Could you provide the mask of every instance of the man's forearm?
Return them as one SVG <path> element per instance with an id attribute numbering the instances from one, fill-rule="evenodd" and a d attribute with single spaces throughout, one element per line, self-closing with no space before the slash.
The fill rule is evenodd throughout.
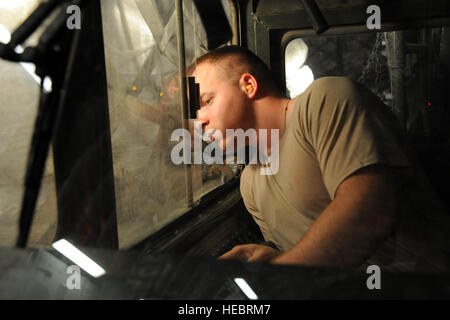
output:
<path id="1" fill-rule="evenodd" d="M 366 179 L 362 178 L 350 181 L 343 188 L 340 196 L 333 200 L 312 225 L 302 239 L 290 250 L 280 255 L 271 261 L 272 263 L 314 265 L 339 265 L 346 266 L 359 265 L 365 261 L 388 235 L 394 219 L 395 211 L 393 189 L 378 177 Z"/>
<path id="2" fill-rule="evenodd" d="M 330 205 L 314 223 L 299 243 L 290 250 L 275 258 L 272 262 L 277 263 L 313 265 L 358 265 L 368 258 L 373 251 L 388 234 L 390 222 L 386 216 L 385 221 L 378 221 L 373 216 L 376 214 L 367 212 L 363 213 L 344 212 L 340 212 L 336 205 Z M 336 220 L 343 216 L 349 219 L 344 222 Z"/>

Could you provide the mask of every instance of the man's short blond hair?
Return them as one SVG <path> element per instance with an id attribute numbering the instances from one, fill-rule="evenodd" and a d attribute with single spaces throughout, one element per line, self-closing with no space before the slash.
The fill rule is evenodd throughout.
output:
<path id="1" fill-rule="evenodd" d="M 203 63 L 210 63 L 217 66 L 219 70 L 224 71 L 219 73 L 223 76 L 223 79 L 228 80 L 237 85 L 242 74 L 248 73 L 255 77 L 262 90 L 265 94 L 269 94 L 281 96 L 282 92 L 279 86 L 274 80 L 270 71 L 261 59 L 249 50 L 243 47 L 232 45 L 218 48 L 203 55 L 196 60 L 188 69 L 188 74 L 193 74 L 195 71 L 195 67 Z"/>

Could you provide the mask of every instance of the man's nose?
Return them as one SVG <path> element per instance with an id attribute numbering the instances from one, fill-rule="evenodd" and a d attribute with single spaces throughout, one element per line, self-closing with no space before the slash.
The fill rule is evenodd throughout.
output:
<path id="1" fill-rule="evenodd" d="M 208 119 L 205 111 L 201 109 L 197 111 L 197 121 L 201 121 L 202 123 L 202 128 L 205 129 L 205 127 L 209 124 L 209 120 Z"/>

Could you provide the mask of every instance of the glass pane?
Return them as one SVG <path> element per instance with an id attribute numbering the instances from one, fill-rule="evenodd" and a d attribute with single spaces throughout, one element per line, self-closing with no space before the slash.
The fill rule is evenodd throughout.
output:
<path id="1" fill-rule="evenodd" d="M 14 246 L 18 233 L 18 221 L 22 204 L 23 190 L 23 183 L 28 155 L 39 99 L 39 80 L 34 73 L 34 65 L 29 64 L 8 62 L 0 59 L 0 197 L 0 246 Z M 56 197 L 52 156 L 50 152 L 48 157 L 32 227 L 28 242 L 28 247 L 50 247 L 56 231 L 57 212 Z M 26 0 L 2 0 L 0 4 L 0 41 L 8 43 L 10 35 L 27 17 L 36 7 L 40 1 Z"/>
<path id="2" fill-rule="evenodd" d="M 233 173 L 229 166 L 175 165 L 171 158 L 172 149 L 179 141 L 171 141 L 171 135 L 174 130 L 182 127 L 182 114 L 179 81 L 176 14 L 174 1 L 114 0 L 102 1 L 102 13 L 108 88 L 118 227 L 120 248 L 126 248 L 135 244 L 181 215 L 189 209 L 188 202 L 198 203 L 202 195 L 210 191 L 232 177 Z M 191 64 L 195 58 L 205 52 L 205 34 L 192 1 L 183 1 L 186 56 L 186 65 Z M 192 199 L 190 199 L 188 190 L 192 190 Z"/>

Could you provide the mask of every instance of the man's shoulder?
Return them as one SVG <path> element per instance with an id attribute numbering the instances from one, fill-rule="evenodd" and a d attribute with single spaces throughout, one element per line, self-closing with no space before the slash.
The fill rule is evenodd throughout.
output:
<path id="1" fill-rule="evenodd" d="M 344 101 L 355 101 L 355 99 L 359 100 L 358 96 L 360 91 L 357 86 L 349 77 L 327 76 L 315 79 L 304 92 L 294 98 L 294 109 L 291 117 L 298 120 L 294 121 L 292 126 L 301 128 L 304 135 L 309 131 L 311 122 L 315 123 L 320 120 L 319 118 L 327 117 L 336 111 L 336 107 L 340 107 L 341 105 L 345 105 Z"/>
<path id="2" fill-rule="evenodd" d="M 347 77 L 327 76 L 315 80 L 303 93 L 296 97 L 296 103 L 300 105 L 297 109 L 301 120 L 306 121 L 310 120 L 319 121 L 319 119 L 327 118 L 333 114 L 340 113 L 348 115 L 347 111 L 352 110 L 354 111 L 366 109 L 367 105 L 371 105 L 380 107 L 382 103 L 379 99 L 364 86 Z"/>
<path id="3" fill-rule="evenodd" d="M 310 86 L 306 89 L 304 93 L 309 94 L 314 94 L 333 95 L 343 97 L 350 97 L 361 90 L 360 85 L 355 82 L 348 77 L 332 76 L 327 76 L 316 79 L 312 82 Z"/>
<path id="4" fill-rule="evenodd" d="M 332 76 L 325 76 L 327 77 L 322 77 L 315 80 L 309 85 L 305 91 L 294 98 L 296 104 L 304 104 L 305 108 L 297 108 L 300 113 L 300 109 L 307 111 L 311 108 L 316 109 L 323 105 L 323 100 L 346 100 L 358 97 L 362 89 L 360 85 L 356 83 L 348 77 Z"/>
<path id="5" fill-rule="evenodd" d="M 312 87 L 317 88 L 335 88 L 333 87 L 337 85 L 339 86 L 348 85 L 346 86 L 351 86 L 355 84 L 355 82 L 348 77 L 340 76 L 326 76 L 315 79 L 308 88 Z"/>

